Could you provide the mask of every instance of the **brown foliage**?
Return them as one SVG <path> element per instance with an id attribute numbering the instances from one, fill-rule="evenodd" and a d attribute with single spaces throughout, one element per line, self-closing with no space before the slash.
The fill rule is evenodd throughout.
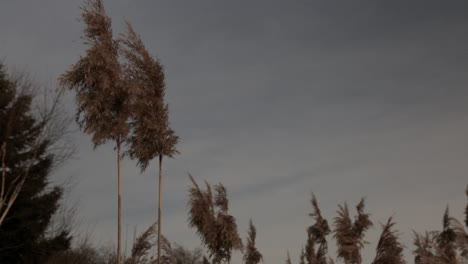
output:
<path id="1" fill-rule="evenodd" d="M 157 244 L 156 237 L 157 232 L 156 227 L 157 224 L 153 224 L 136 239 L 132 247 L 131 256 L 125 260 L 125 264 L 157 264 L 157 261 L 154 256 L 150 254 L 150 250 Z M 171 244 L 163 235 L 162 237 L 162 249 L 161 264 L 175 264 L 176 262 L 173 252 Z"/>
<path id="2" fill-rule="evenodd" d="M 311 204 L 313 208 L 313 212 L 309 214 L 315 221 L 315 223 L 307 229 L 308 238 L 305 251 L 305 257 L 308 264 L 327 264 L 327 255 L 328 247 L 326 237 L 330 232 L 330 229 L 327 220 L 322 217 L 320 209 L 316 198 L 314 194 L 312 194 Z M 315 248 L 315 244 L 318 244 L 318 248 L 316 252 Z"/>
<path id="3" fill-rule="evenodd" d="M 305 260 L 306 254 L 304 250 L 305 249 L 301 249 L 300 260 L 299 264 L 305 264 Z"/>
<path id="4" fill-rule="evenodd" d="M 415 253 L 415 263 L 420 264 L 444 263 L 449 264 L 456 264 L 460 263 L 459 258 L 467 260 L 468 237 L 462 224 L 457 220 L 449 216 L 449 211 L 447 207 L 443 217 L 443 230 L 440 232 L 436 231 L 426 232 L 424 236 L 419 234 L 415 233 L 415 239 L 414 243 L 416 247 Z M 457 251 L 460 250 L 460 257 L 458 256 Z"/>
<path id="5" fill-rule="evenodd" d="M 168 115 L 168 105 L 164 102 L 165 88 L 165 84 L 163 68 L 160 62 L 152 57 L 145 47 L 142 40 L 139 35 L 135 32 L 130 23 L 127 23 L 127 33 L 121 37 L 120 41 L 123 45 L 122 52 L 126 60 L 125 71 L 125 82 L 127 86 L 131 87 L 132 93 L 131 103 L 132 113 L 132 133 L 128 140 L 130 146 L 128 153 L 131 158 L 136 158 L 142 170 L 145 170 L 151 160 L 158 156 L 166 156 L 171 157 L 178 152 L 175 147 L 178 141 L 178 138 L 170 127 Z"/>
<path id="6" fill-rule="evenodd" d="M 85 43 L 88 47 L 85 53 L 67 72 L 60 77 L 59 81 L 63 88 L 74 90 L 76 94 L 75 99 L 77 106 L 76 120 L 85 133 L 92 135 L 92 141 L 95 147 L 109 140 L 116 141 L 118 176 L 118 242 L 117 263 L 120 264 L 121 252 L 121 177 L 120 173 L 121 143 L 125 141 L 130 129 L 129 123 L 130 113 L 130 95 L 129 88 L 123 80 L 121 66 L 119 60 L 119 48 L 118 43 L 113 37 L 111 19 L 106 15 L 102 0 L 87 0 L 82 10 L 82 18 L 85 25 L 84 34 Z"/>
<path id="7" fill-rule="evenodd" d="M 346 264 L 358 264 L 362 263 L 362 259 L 360 251 L 366 242 L 363 240 L 365 232 L 372 226 L 372 222 L 369 219 L 369 214 L 364 213 L 364 199 L 362 199 L 356 207 L 358 214 L 354 222 L 350 218 L 348 207 L 345 202 L 344 206 L 339 205 L 338 215 L 335 219 L 334 226 L 334 235 L 338 248 L 337 255 L 338 259 L 343 259 Z"/>
<path id="8" fill-rule="evenodd" d="M 468 202 L 465 209 L 465 225 L 468 229 Z M 468 199 L 468 187 L 467 185 L 465 193 Z"/>
<path id="9" fill-rule="evenodd" d="M 441 252 L 441 256 L 449 263 L 456 263 L 456 256 L 457 256 L 455 243 L 456 241 L 456 235 L 450 223 L 449 208 L 447 207 L 443 217 L 443 230 L 436 238 L 437 243 L 438 247 Z"/>
<path id="10" fill-rule="evenodd" d="M 175 264 L 202 264 L 203 262 L 203 255 L 201 249 L 198 248 L 192 251 L 190 251 L 182 247 L 183 246 L 176 245 L 172 252 L 172 254 L 175 260 Z"/>
<path id="11" fill-rule="evenodd" d="M 164 102 L 165 86 L 163 67 L 159 61 L 154 59 L 146 49 L 140 36 L 135 32 L 130 23 L 127 22 L 127 34 L 122 36 L 119 41 L 123 44 L 122 52 L 126 60 L 125 69 L 125 85 L 131 88 L 131 103 L 132 119 L 131 123 L 132 132 L 127 141 L 130 146 L 127 153 L 132 159 L 136 158 L 142 172 L 146 169 L 152 159 L 159 156 L 159 176 L 158 237 L 161 238 L 161 223 L 162 161 L 163 156 L 171 157 L 178 152 L 175 147 L 178 141 L 178 138 L 170 127 L 168 113 L 169 115 L 168 105 Z M 160 255 L 161 245 L 158 241 L 158 260 Z"/>
<path id="12" fill-rule="evenodd" d="M 189 226 L 197 228 L 197 232 L 201 238 L 204 245 L 208 244 L 214 239 L 213 234 L 213 224 L 216 220 L 214 214 L 214 209 L 212 201 L 211 186 L 206 182 L 207 190 L 203 192 L 191 175 L 190 179 L 195 186 L 189 189 L 189 199 L 188 203 L 189 209 Z"/>
<path id="13" fill-rule="evenodd" d="M 413 252 L 415 256 L 415 264 L 440 264 L 447 263 L 440 255 L 440 250 L 437 245 L 436 240 L 438 233 L 434 231 L 432 232 L 426 232 L 425 235 L 422 235 L 415 233 L 415 239 L 414 244 L 417 248 Z"/>
<path id="14" fill-rule="evenodd" d="M 190 174 L 189 176 L 194 186 L 189 189 L 189 199 L 188 203 L 189 211 L 189 226 L 197 228 L 197 233 L 201 238 L 203 243 L 207 248 L 214 263 L 220 263 L 224 261 L 230 262 L 232 250 L 242 250 L 243 246 L 237 230 L 235 218 L 228 213 L 228 202 L 227 193 L 225 187 L 221 184 L 215 185 L 215 195 L 214 197 L 209 183 L 205 182 L 207 189 L 203 192 Z"/>
<path id="15" fill-rule="evenodd" d="M 395 224 L 392 220 L 392 218 L 389 218 L 386 224 L 382 226 L 383 230 L 379 239 L 377 247 L 377 253 L 375 258 L 372 264 L 404 264 L 406 263 L 403 258 L 403 246 L 398 240 L 398 236 L 396 231 L 392 230 Z"/>
<path id="16" fill-rule="evenodd" d="M 118 58 L 118 43 L 113 39 L 111 23 L 111 19 L 106 15 L 102 0 L 88 0 L 82 9 L 82 18 L 85 25 L 84 34 L 85 43 L 88 47 L 85 56 L 80 57 L 77 63 L 71 66 L 69 70 L 58 79 L 62 87 L 76 91 L 77 110 L 76 119 L 85 132 L 92 135 L 92 142 L 97 146 L 109 140 L 120 142 L 125 138 L 129 131 L 128 120 L 129 116 L 128 101 L 129 94 L 127 88 L 122 81 L 121 68 Z"/>
<path id="17" fill-rule="evenodd" d="M 148 263 L 152 257 L 148 255 L 150 250 L 154 245 L 154 240 L 156 233 L 156 224 L 152 224 L 145 232 L 143 232 L 140 236 L 136 238 L 131 251 L 131 255 L 126 261 L 125 259 L 125 264 L 133 264 Z"/>
<path id="18" fill-rule="evenodd" d="M 464 227 L 462 223 L 456 219 L 450 216 L 449 221 L 450 227 L 453 232 L 455 235 L 455 244 L 456 248 L 460 251 L 460 255 L 467 260 L 468 260 L 468 234 Z"/>
<path id="19" fill-rule="evenodd" d="M 201 263 L 206 264 L 210 264 L 210 263 L 206 256 L 203 257 L 203 262 Z"/>
<path id="20" fill-rule="evenodd" d="M 287 255 L 286 264 L 292 264 L 292 263 L 289 252 L 288 250 Z"/>
<path id="21" fill-rule="evenodd" d="M 244 259 L 245 264 L 256 264 L 262 261 L 263 257 L 262 255 L 255 246 L 256 232 L 255 226 L 253 225 L 252 220 L 250 220 L 249 225 L 248 236 L 243 259 Z"/>

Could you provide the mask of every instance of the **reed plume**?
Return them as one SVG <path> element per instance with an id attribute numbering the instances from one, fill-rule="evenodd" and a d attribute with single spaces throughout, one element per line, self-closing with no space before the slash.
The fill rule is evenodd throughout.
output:
<path id="1" fill-rule="evenodd" d="M 385 225 L 381 225 L 383 229 L 378 242 L 377 249 L 377 253 L 375 258 L 372 264 L 405 264 L 406 262 L 403 257 L 403 251 L 404 247 L 399 241 L 397 231 L 392 230 L 395 224 L 390 217 Z"/>
<path id="2" fill-rule="evenodd" d="M 117 156 L 118 204 L 117 257 L 117 264 L 121 263 L 121 185 L 120 163 L 121 157 L 121 144 L 125 141 L 130 129 L 128 122 L 130 114 L 129 103 L 129 91 L 123 80 L 121 66 L 119 62 L 119 44 L 113 37 L 111 19 L 106 15 L 102 0 L 87 0 L 82 10 L 82 19 L 85 25 L 84 34 L 85 43 L 88 47 L 84 55 L 64 74 L 59 79 L 60 85 L 64 88 L 75 91 L 75 99 L 77 106 L 76 120 L 85 133 L 92 135 L 92 140 L 95 148 L 109 140 L 116 142 Z"/>
<path id="3" fill-rule="evenodd" d="M 125 260 L 125 264 L 156 264 L 160 261 L 161 264 L 176 264 L 176 261 L 170 241 L 165 237 L 161 235 L 162 254 L 160 260 L 156 259 L 152 253 L 151 255 L 151 250 L 157 243 L 157 225 L 156 223 L 152 225 L 139 236 L 136 238 L 134 243 L 132 247 L 131 256 Z"/>
<path id="4" fill-rule="evenodd" d="M 309 214 L 315 221 L 314 224 L 307 229 L 307 233 L 308 237 L 305 249 L 305 257 L 308 264 L 327 264 L 327 257 L 328 247 L 326 237 L 331 231 L 329 226 L 327 220 L 322 217 L 320 209 L 316 198 L 314 194 L 312 194 L 311 204 L 313 208 L 313 212 Z M 316 243 L 318 245 L 318 249 L 316 251 L 315 247 Z"/>
<path id="5" fill-rule="evenodd" d="M 189 199 L 188 203 L 189 211 L 189 226 L 193 227 L 197 229 L 197 233 L 208 250 L 214 264 L 225 262 L 230 263 L 233 250 L 242 250 L 243 246 L 242 241 L 238 234 L 236 221 L 234 217 L 229 214 L 229 202 L 226 189 L 221 183 L 214 186 L 215 195 L 213 196 L 211 185 L 205 181 L 206 189 L 205 191 L 201 189 L 191 175 L 188 175 L 194 186 L 189 189 Z"/>
<path id="6" fill-rule="evenodd" d="M 162 208 L 161 204 L 162 198 L 162 165 L 163 157 L 172 157 L 178 152 L 175 147 L 178 141 L 178 138 L 169 123 L 169 109 L 164 100 L 165 90 L 165 77 L 162 65 L 158 60 L 153 58 L 146 48 L 141 38 L 134 30 L 130 23 L 127 22 L 127 33 L 120 38 L 120 41 L 123 45 L 122 52 L 126 60 L 125 69 L 125 81 L 126 85 L 132 88 L 132 96 L 131 100 L 132 118 L 131 124 L 132 132 L 127 141 L 130 147 L 127 153 L 132 159 L 136 159 L 140 167 L 142 172 L 146 169 L 152 159 L 158 158 L 159 163 L 158 180 L 158 215 L 157 219 L 158 225 L 158 240 L 157 253 L 158 263 L 161 256 L 161 242 L 164 240 L 161 238 Z"/>
<path id="7" fill-rule="evenodd" d="M 334 224 L 334 237 L 338 246 L 337 255 L 338 259 L 343 259 L 346 264 L 362 264 L 362 257 L 360 251 L 366 242 L 363 240 L 365 232 L 373 225 L 369 218 L 369 214 L 364 213 L 364 199 L 361 200 L 356 207 L 358 214 L 354 222 L 351 219 L 347 204 L 339 205 L 338 215 L 335 219 Z"/>
<path id="8" fill-rule="evenodd" d="M 288 264 L 292 264 L 292 261 L 291 260 L 289 251 L 287 251 L 287 258 L 285 263 Z"/>
<path id="9" fill-rule="evenodd" d="M 243 257 L 244 263 L 247 264 L 256 264 L 261 262 L 263 258 L 262 254 L 259 252 L 255 245 L 256 233 L 256 229 L 252 222 L 252 220 L 250 220 L 249 225 L 248 236 L 246 245 L 245 249 L 245 253 Z"/>

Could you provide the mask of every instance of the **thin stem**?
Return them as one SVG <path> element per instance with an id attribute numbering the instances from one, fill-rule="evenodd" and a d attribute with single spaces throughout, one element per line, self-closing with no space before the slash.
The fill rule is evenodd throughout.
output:
<path id="1" fill-rule="evenodd" d="M 121 204 L 121 183 L 120 158 L 121 146 L 120 137 L 117 141 L 117 151 L 118 181 L 118 236 L 117 257 L 117 264 L 121 264 L 121 219 L 122 215 Z"/>
<path id="2" fill-rule="evenodd" d="M 161 212 L 162 184 L 162 155 L 159 155 L 159 183 L 158 202 L 158 245 L 157 252 L 157 263 L 160 264 L 161 246 Z"/>
<path id="3" fill-rule="evenodd" d="M 13 193 L 9 196 L 10 191 L 7 191 L 7 193 L 4 197 L 10 197 L 6 199 L 8 199 L 7 206 L 1 214 L 0 219 L 0 226 L 1 226 L 6 216 L 11 208 L 17 197 L 23 186 L 25 181 L 29 174 L 31 168 L 34 164 L 34 159 L 36 158 L 38 150 L 38 146 L 36 144 L 36 148 L 35 148 L 31 159 L 23 175 L 18 176 L 17 178 L 19 181 L 16 186 L 14 186 Z M 11 188 L 12 186 L 17 183 L 12 183 Z M 6 200 L 2 202 L 6 202 Z M 15 180 L 12 181 L 15 182 Z"/>
<path id="4" fill-rule="evenodd" d="M 5 162 L 6 150 L 6 142 L 3 142 L 3 143 L 1 147 L 2 163 L 2 176 L 1 183 L 0 202 L 0 209 L 1 209 L 4 203 L 5 182 L 6 174 L 6 166 Z"/>

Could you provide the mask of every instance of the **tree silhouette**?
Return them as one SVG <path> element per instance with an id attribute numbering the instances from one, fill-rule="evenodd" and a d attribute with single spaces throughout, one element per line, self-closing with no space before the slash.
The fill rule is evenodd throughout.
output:
<path id="1" fill-rule="evenodd" d="M 128 152 L 129 156 L 133 159 L 137 159 L 142 172 L 146 169 L 150 161 L 157 157 L 159 161 L 158 221 L 158 242 L 157 253 L 159 262 L 161 251 L 161 211 L 162 189 L 162 165 L 163 157 L 173 157 L 174 154 L 178 153 L 175 147 L 178 141 L 178 138 L 170 127 L 168 115 L 168 106 L 164 101 L 165 89 L 165 85 L 163 68 L 159 61 L 154 59 L 146 49 L 141 38 L 133 29 L 130 23 L 127 23 L 127 33 L 121 39 L 123 46 L 122 52 L 126 59 L 125 74 L 126 83 L 132 90 L 132 98 L 131 102 L 132 116 L 132 123 L 131 121 L 132 133 L 128 140 L 130 146 Z"/>
<path id="2" fill-rule="evenodd" d="M 60 78 L 60 84 L 65 88 L 75 91 L 75 96 L 77 107 L 76 120 L 85 133 L 92 135 L 92 141 L 96 147 L 110 140 L 116 142 L 117 156 L 118 200 L 117 262 L 120 264 L 121 260 L 121 175 L 120 171 L 121 147 L 129 132 L 129 126 L 128 122 L 129 116 L 129 95 L 128 88 L 122 80 L 122 73 L 118 57 L 118 43 L 113 37 L 111 23 L 111 19 L 106 15 L 102 0 L 90 0 L 85 2 L 81 15 L 85 25 L 84 34 L 85 43 L 88 47 L 85 54 L 64 74 Z"/>
<path id="3" fill-rule="evenodd" d="M 0 122 L 1 166 L 0 225 L 0 263 L 44 263 L 52 254 L 69 249 L 71 238 L 68 225 L 61 227 L 56 230 L 50 230 L 53 216 L 57 213 L 64 188 L 50 184 L 51 171 L 56 163 L 63 157 L 53 150 L 54 144 L 63 131 L 61 126 L 53 127 L 55 112 L 56 101 L 53 102 L 53 108 L 40 114 L 31 102 L 38 97 L 31 89 L 23 89 L 18 82 L 7 75 L 2 64 L 0 64 Z"/>

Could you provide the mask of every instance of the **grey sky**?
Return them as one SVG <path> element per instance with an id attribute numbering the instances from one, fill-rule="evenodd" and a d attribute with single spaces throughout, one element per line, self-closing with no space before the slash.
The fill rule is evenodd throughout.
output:
<path id="1" fill-rule="evenodd" d="M 105 4 L 116 34 L 122 31 L 125 18 L 132 22 L 148 47 L 165 64 L 172 125 L 181 138 L 179 148 L 182 154 L 165 164 L 163 230 L 170 240 L 189 247 L 201 245 L 194 231 L 186 227 L 187 171 L 197 179 L 225 183 L 231 198 L 231 207 L 244 238 L 250 217 L 258 228 L 258 247 L 265 254 L 265 263 L 283 263 L 288 249 L 295 261 L 306 238 L 305 229 L 310 223 L 310 191 L 315 192 L 324 213 L 331 222 L 338 204 L 347 200 L 352 206 L 363 196 L 367 197 L 368 208 L 376 225 L 367 237 L 372 244 L 365 249 L 366 262 L 370 262 L 380 228 L 378 223 L 393 215 L 407 247 L 407 257 L 413 249 L 411 230 L 439 229 L 445 205 L 449 204 L 453 215 L 461 217 L 466 200 L 463 192 L 467 183 L 468 162 L 468 1 L 152 1 L 106 0 Z M 6 0 L 0 3 L 0 55 L 7 65 L 29 70 L 40 81 L 53 83 L 84 52 L 81 37 L 82 26 L 78 20 L 80 1 L 65 0 L 19 1 Z M 91 228 L 97 245 L 113 241 L 116 227 L 116 172 L 113 146 L 109 144 L 93 151 L 89 137 L 78 132 L 75 137 L 78 148 L 77 159 L 70 161 L 57 175 L 58 179 L 74 176 L 78 184 L 71 196 L 80 200 L 81 229 Z M 156 168 L 151 166 L 143 176 L 131 161 L 124 161 L 124 226 L 129 225 L 129 235 L 136 224 L 140 231 L 156 219 Z M 70 99 L 70 115 L 75 110 Z"/>

